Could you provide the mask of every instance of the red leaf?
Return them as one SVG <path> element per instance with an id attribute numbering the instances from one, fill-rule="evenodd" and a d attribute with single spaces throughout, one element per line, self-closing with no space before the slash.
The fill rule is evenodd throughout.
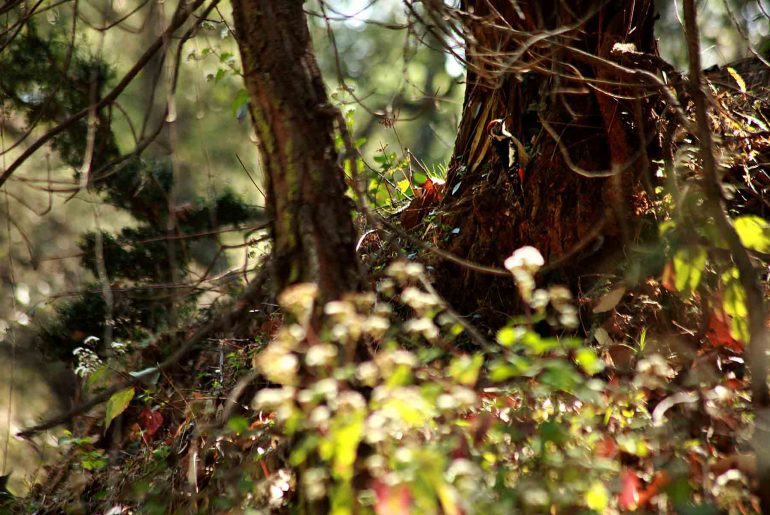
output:
<path id="1" fill-rule="evenodd" d="M 400 217 L 400 222 L 405 229 L 411 229 L 418 225 L 431 208 L 438 204 L 443 196 L 443 184 L 437 184 L 432 180 L 429 177 L 420 188 L 415 188 L 415 195 L 408 207 L 401 212 Z"/>
<path id="2" fill-rule="evenodd" d="M 607 458 L 614 458 L 618 453 L 618 448 L 616 443 L 614 439 L 610 436 L 606 436 L 597 446 L 597 454 L 602 457 Z"/>
<path id="3" fill-rule="evenodd" d="M 639 492 L 640 480 L 634 471 L 626 469 L 621 474 L 621 482 L 622 486 L 618 498 L 619 507 L 624 510 L 635 511 L 639 504 L 639 500 L 640 496 Z"/>
<path id="4" fill-rule="evenodd" d="M 711 344 L 715 347 L 726 347 L 739 352 L 743 352 L 743 344 L 731 336 L 730 331 L 730 322 L 729 318 L 722 309 L 715 309 L 709 315 L 707 332 L 707 336 Z"/>
<path id="5" fill-rule="evenodd" d="M 162 426 L 164 421 L 162 414 L 158 411 L 153 411 L 150 407 L 145 407 L 139 415 L 139 424 L 144 431 L 145 437 L 152 438 Z"/>
<path id="6" fill-rule="evenodd" d="M 373 485 L 376 497 L 375 508 L 376 515 L 410 515 L 410 510 L 411 499 L 407 486 L 402 484 L 393 486 L 387 484 L 379 479 L 375 479 Z"/>
<path id="7" fill-rule="evenodd" d="M 655 472 L 652 482 L 644 491 L 639 494 L 639 507 L 646 506 L 652 498 L 656 496 L 660 491 L 664 487 L 669 483 L 669 479 L 668 475 L 665 471 Z"/>

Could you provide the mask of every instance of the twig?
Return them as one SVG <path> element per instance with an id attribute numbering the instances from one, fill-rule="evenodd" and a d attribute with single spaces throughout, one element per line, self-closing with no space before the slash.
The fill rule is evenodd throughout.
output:
<path id="1" fill-rule="evenodd" d="M 126 377 L 118 383 L 65 413 L 51 418 L 41 423 L 26 429 L 16 434 L 17 437 L 28 439 L 38 433 L 66 423 L 77 416 L 87 412 L 94 407 L 106 401 L 115 393 L 131 386 L 141 386 L 146 385 L 148 380 L 157 373 L 170 369 L 208 337 L 211 332 L 230 327 L 233 321 L 243 317 L 249 312 L 251 304 L 262 292 L 262 287 L 267 277 L 264 266 L 259 275 L 248 286 L 245 292 L 238 300 L 235 307 L 211 320 L 194 332 L 192 336 L 170 356 L 157 366 L 144 371 L 139 375 Z M 158 342 L 169 335 L 165 333 L 155 339 L 153 343 Z"/>
<path id="2" fill-rule="evenodd" d="M 5 183 L 20 166 L 43 145 L 93 111 L 97 111 L 115 101 L 141 71 L 150 61 L 154 55 L 173 34 L 178 29 L 184 24 L 192 13 L 205 3 L 205 0 L 197 0 L 187 9 L 181 15 L 174 19 L 164 33 L 158 38 L 153 43 L 117 85 L 103 98 L 93 106 L 89 106 L 76 113 L 49 130 L 29 146 L 0 176 L 0 186 Z M 219 1 L 214 1 L 210 7 L 211 9 Z"/>
<path id="3" fill-rule="evenodd" d="M 748 363 L 751 374 L 752 405 L 755 416 L 754 449 L 757 456 L 757 473 L 758 483 L 756 492 L 760 499 L 763 513 L 770 513 L 770 392 L 767 387 L 768 369 L 768 334 L 765 325 L 767 314 L 761 283 L 747 251 L 730 221 L 723 206 L 722 192 L 713 150 L 712 136 L 707 111 L 707 95 L 701 70 L 699 40 L 695 4 L 695 0 L 684 0 L 685 27 L 689 57 L 689 79 L 695 110 L 700 152 L 705 183 L 706 204 L 714 219 L 718 231 L 727 243 L 740 276 L 740 283 L 745 293 L 749 322 L 750 340 L 748 344 Z"/>

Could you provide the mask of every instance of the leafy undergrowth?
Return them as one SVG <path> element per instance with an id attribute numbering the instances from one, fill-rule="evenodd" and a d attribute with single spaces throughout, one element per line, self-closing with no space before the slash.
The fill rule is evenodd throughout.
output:
<path id="1" fill-rule="evenodd" d="M 123 389 L 59 440 L 67 458 L 48 471 L 48 479 L 26 498 L 5 506 L 17 512 L 118 513 L 450 513 L 760 513 L 753 491 L 756 465 L 750 445 L 753 421 L 745 363 L 747 305 L 731 256 L 703 207 L 702 182 L 692 137 L 682 131 L 659 131 L 671 135 L 669 157 L 658 164 L 660 183 L 650 213 L 660 227 L 658 241 L 640 251 L 657 253 L 665 265 L 660 273 L 645 276 L 631 254 L 624 273 L 603 279 L 576 298 L 560 285 L 537 285 L 536 274 L 543 260 L 534 248 L 519 249 L 506 264 L 526 310 L 493 332 L 476 328 L 458 316 L 434 292 L 429 272 L 417 262 L 393 261 L 380 276 L 375 293 L 353 295 L 324 307 L 325 326 L 317 331 L 311 322 L 317 291 L 313 285 L 299 284 L 279 295 L 280 314 L 261 320 L 253 338 L 245 341 L 217 339 L 171 374 L 160 374 L 148 389 Z M 720 154 L 736 230 L 758 264 L 770 255 L 770 226 L 765 219 L 766 164 L 770 153 L 766 104 L 742 94 L 715 91 L 718 108 L 712 124 L 722 138 Z M 87 391 L 92 394 L 116 382 L 122 374 L 155 363 L 136 350 L 123 355 L 120 348 L 106 365 L 83 349 L 78 356 Z"/>
<path id="2" fill-rule="evenodd" d="M 66 461 L 49 471 L 49 478 L 16 510 L 79 513 L 257 513 L 298 511 L 312 513 L 609 513 L 618 512 L 751 513 L 759 510 L 749 491 L 752 475 L 752 457 L 741 452 L 749 440 L 750 412 L 742 369 L 742 348 L 723 321 L 710 319 L 708 328 L 680 326 L 678 335 L 634 326 L 632 313 L 646 313 L 647 320 L 664 317 L 669 291 L 652 279 L 637 289 L 607 288 L 597 297 L 577 299 L 594 307 L 592 320 L 577 320 L 578 309 L 565 288 L 536 289 L 526 278 L 537 270 L 537 254 L 526 248 L 509 265 L 531 310 L 488 338 L 465 327 L 430 289 L 425 270 L 418 263 L 393 262 L 375 294 L 358 294 L 326 306 L 327 328 L 316 334 L 309 323 L 316 292 L 314 285 L 296 285 L 278 298 L 286 318 L 264 321 L 260 336 L 253 343 L 220 341 L 199 356 L 187 375 L 159 377 L 153 389 L 118 392 L 88 427 L 59 441 L 68 451 Z M 108 383 L 104 366 L 93 369 L 86 384 Z M 533 331 L 537 322 L 551 325 L 549 337 Z M 575 336 L 578 322 L 589 328 L 587 338 Z"/>

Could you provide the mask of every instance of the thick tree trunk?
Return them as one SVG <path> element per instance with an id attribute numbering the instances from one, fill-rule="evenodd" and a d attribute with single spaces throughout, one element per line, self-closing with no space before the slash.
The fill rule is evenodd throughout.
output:
<path id="1" fill-rule="evenodd" d="M 638 207 L 645 201 L 643 182 L 654 133 L 650 87 L 615 65 L 625 55 L 643 52 L 654 60 L 658 56 L 653 32 L 654 16 L 652 1 L 618 2 L 587 0 L 567 4 L 557 1 L 466 0 L 464 8 L 469 14 L 461 18 L 465 28 L 468 71 L 464 109 L 446 184 L 441 221 L 452 230 L 445 248 L 478 263 L 499 266 L 513 250 L 523 245 L 534 245 L 548 261 L 576 265 L 571 273 L 587 271 L 579 262 L 589 254 L 608 256 L 635 236 Z M 503 170 L 486 129 L 490 120 L 504 118 L 508 130 L 525 146 L 531 158 L 523 170 L 523 182 L 509 170 Z M 464 269 L 460 275 L 452 266 L 444 291 L 467 309 L 477 309 L 493 280 Z"/>
<path id="2" fill-rule="evenodd" d="M 355 251 L 355 233 L 351 216 L 352 206 L 345 195 L 343 171 L 338 163 L 334 139 L 334 121 L 337 111 L 329 103 L 313 53 L 302 0 L 273 0 L 267 1 L 233 0 L 235 29 L 242 58 L 244 78 L 250 98 L 250 109 L 259 144 L 267 186 L 267 210 L 270 218 L 273 243 L 273 277 L 278 290 L 298 282 L 314 282 L 320 287 L 320 302 L 338 298 L 342 293 L 359 288 L 359 269 Z"/>

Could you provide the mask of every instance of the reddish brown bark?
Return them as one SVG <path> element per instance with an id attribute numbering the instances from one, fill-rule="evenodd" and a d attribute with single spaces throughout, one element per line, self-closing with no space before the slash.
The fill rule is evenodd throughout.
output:
<path id="1" fill-rule="evenodd" d="M 313 282 L 319 285 L 322 302 L 339 297 L 342 293 L 359 288 L 359 269 L 354 247 L 355 233 L 351 216 L 352 206 L 345 195 L 343 172 L 338 163 L 334 139 L 334 121 L 338 111 L 329 104 L 314 56 L 301 0 L 273 0 L 267 1 L 233 0 L 235 28 L 243 63 L 245 83 L 250 97 L 250 109 L 258 140 L 267 186 L 267 209 L 271 222 L 274 280 L 278 289 L 300 282 Z"/>
<path id="2" fill-rule="evenodd" d="M 653 131 L 651 86 L 612 65 L 620 60 L 617 44 L 633 44 L 633 50 L 657 56 L 653 31 L 654 13 L 651 1 L 613 2 L 590 0 L 566 3 L 557 1 L 513 2 L 506 0 L 467 0 L 465 8 L 474 15 L 463 18 L 467 36 L 468 80 L 463 114 L 449 171 L 442 209 L 442 222 L 455 230 L 446 247 L 451 252 L 483 264 L 500 266 L 513 249 L 530 244 L 539 249 L 550 263 L 564 260 L 569 265 L 586 272 L 580 257 L 595 251 L 590 261 L 595 262 L 598 255 L 607 256 L 634 237 L 640 201 L 645 197 L 640 178 L 649 160 L 651 138 L 644 131 Z M 525 170 L 523 188 L 519 188 L 500 166 L 485 129 L 490 119 L 505 118 L 508 130 L 528 148 L 531 159 Z M 447 290 L 463 292 L 461 300 L 467 300 L 470 287 L 482 298 L 491 280 L 464 269 L 461 284 L 451 280 Z M 458 277 L 455 267 L 447 277 Z M 477 306 L 464 302 L 469 309 Z"/>

